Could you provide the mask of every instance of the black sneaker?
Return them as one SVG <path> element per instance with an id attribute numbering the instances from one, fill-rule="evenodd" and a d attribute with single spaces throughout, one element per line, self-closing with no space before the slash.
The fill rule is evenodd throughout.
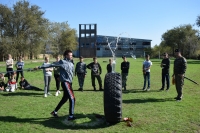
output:
<path id="1" fill-rule="evenodd" d="M 101 88 L 98 90 L 103 91 L 103 89 Z"/>
<path id="2" fill-rule="evenodd" d="M 72 116 L 74 117 L 68 117 L 68 121 L 72 121 L 76 119 L 76 117 Z"/>
<path id="3" fill-rule="evenodd" d="M 173 98 L 177 100 L 178 97 L 175 97 Z"/>
<path id="4" fill-rule="evenodd" d="M 164 88 L 161 88 L 160 91 L 164 90 Z"/>
<path id="5" fill-rule="evenodd" d="M 81 88 L 79 88 L 79 91 L 83 91 L 83 89 Z"/>
<path id="6" fill-rule="evenodd" d="M 148 89 L 144 88 L 141 90 L 145 91 Z"/>
<path id="7" fill-rule="evenodd" d="M 177 98 L 176 101 L 181 101 L 182 99 L 181 98 Z"/>
<path id="8" fill-rule="evenodd" d="M 126 86 L 124 86 L 124 91 L 126 91 Z"/>
<path id="9" fill-rule="evenodd" d="M 52 111 L 50 114 L 54 117 L 58 117 L 57 113 L 54 112 L 56 111 Z"/>

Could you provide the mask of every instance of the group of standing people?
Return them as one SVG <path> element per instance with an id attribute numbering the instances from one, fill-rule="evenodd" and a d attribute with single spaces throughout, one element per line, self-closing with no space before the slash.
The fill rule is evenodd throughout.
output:
<path id="1" fill-rule="evenodd" d="M 7 74 L 6 72 L 8 79 L 9 80 L 14 73 L 13 66 L 14 66 L 14 62 L 12 58 L 11 54 L 8 54 L 8 56 L 6 62 L 6 68 Z M 16 72 L 17 76 L 16 77 L 16 81 L 18 81 L 19 75 L 20 73 L 22 77 L 23 76 L 24 76 L 23 70 L 24 64 L 24 62 L 21 56 L 18 58 L 18 60 L 15 65 L 17 69 Z"/>
<path id="2" fill-rule="evenodd" d="M 75 76 L 77 75 L 80 88 L 78 89 L 81 91 L 83 91 L 83 87 L 85 75 L 87 74 L 86 68 L 90 69 L 91 71 L 91 78 L 92 84 L 94 91 L 98 90 L 96 89 L 95 78 L 97 79 L 99 86 L 99 90 L 101 91 L 103 90 L 102 85 L 102 81 L 101 76 L 100 76 L 102 72 L 102 68 L 100 64 L 98 63 L 97 58 L 98 57 L 93 57 L 93 62 L 87 65 L 83 62 L 83 58 L 84 57 L 80 56 L 80 61 L 76 64 L 75 71 Z M 126 90 L 126 83 L 129 71 L 130 64 L 127 60 L 125 56 L 122 57 L 123 61 L 121 64 L 122 83 L 122 87 Z M 107 73 L 109 73 L 113 71 L 112 68 L 112 59 L 109 59 L 109 64 L 107 64 Z"/>
<path id="3" fill-rule="evenodd" d="M 51 64 L 49 62 L 49 58 L 46 57 L 43 65 L 35 69 L 43 69 L 45 85 L 44 89 L 45 95 L 43 96 L 47 97 L 48 93 L 50 95 L 49 91 L 51 78 L 52 74 L 52 71 L 54 71 L 54 78 L 55 76 L 57 90 L 56 95 L 61 92 L 59 90 L 61 84 L 63 91 L 63 96 L 59 103 L 58 103 L 56 107 L 50 114 L 55 117 L 58 117 L 58 111 L 69 98 L 69 113 L 68 120 L 72 120 L 76 119 L 74 115 L 75 99 L 74 93 L 72 87 L 73 74 L 77 75 L 80 88 L 78 90 L 83 91 L 84 80 L 87 73 L 86 68 L 91 69 L 91 73 L 92 85 L 95 91 L 96 89 L 95 78 L 97 78 L 99 85 L 99 90 L 103 90 L 102 85 L 102 81 L 100 76 L 102 72 L 101 65 L 97 61 L 96 57 L 93 58 L 93 62 L 87 65 L 83 62 L 83 58 L 84 57 L 80 56 L 79 61 L 76 65 L 75 72 L 74 71 L 74 65 L 72 57 L 72 51 L 66 50 L 63 55 L 65 59 L 61 60 L 57 56 L 56 61 Z M 186 70 L 186 59 L 183 57 L 178 49 L 176 49 L 175 54 L 176 58 L 174 62 L 173 76 L 175 79 L 176 88 L 178 96 L 174 98 L 179 102 L 182 98 L 182 92 L 184 81 L 184 77 Z M 165 86 L 165 79 L 167 83 L 166 91 L 170 89 L 169 75 L 170 61 L 167 53 L 164 53 L 164 58 L 161 63 L 162 73 L 162 86 L 160 90 L 164 90 Z M 144 83 L 143 90 L 150 90 L 150 70 L 152 63 L 150 60 L 150 56 L 146 54 L 145 58 L 147 59 L 143 62 L 142 69 L 144 77 Z M 129 71 L 130 65 L 125 56 L 122 56 L 123 61 L 121 64 L 122 86 L 126 91 L 126 83 Z M 6 60 L 7 70 L 8 74 L 13 72 L 13 59 L 9 56 L 8 60 Z M 17 67 L 18 72 L 23 72 L 23 68 L 24 64 L 20 58 Z M 107 73 L 112 72 L 112 61 L 113 60 L 109 59 L 109 63 L 107 66 Z M 3 79 L 0 73 L 0 81 Z M 146 87 L 146 81 L 148 81 L 147 88 Z"/>
<path id="4" fill-rule="evenodd" d="M 175 56 L 174 65 L 172 77 L 173 81 L 174 82 L 177 93 L 177 95 L 174 99 L 178 100 L 176 101 L 181 101 L 183 96 L 183 92 L 184 78 L 187 67 L 187 63 L 186 59 L 182 56 L 180 51 L 179 49 L 175 49 Z M 160 90 L 164 90 L 165 86 L 165 80 L 167 85 L 166 90 L 169 90 L 170 86 L 170 72 L 169 74 L 170 66 L 170 60 L 167 53 L 164 53 L 163 55 L 163 59 L 160 66 L 161 66 L 162 70 L 162 86 Z"/>
<path id="5" fill-rule="evenodd" d="M 68 99 L 70 103 L 68 120 L 72 120 L 76 119 L 74 115 L 75 98 L 72 87 L 72 83 L 73 75 L 74 65 L 71 60 L 72 60 L 72 51 L 66 51 L 64 54 L 65 59 L 54 64 L 44 65 L 38 68 L 41 68 L 45 69 L 51 67 L 59 67 L 61 76 L 60 77 L 61 82 L 64 93 L 64 94 L 61 100 L 56 107 L 50 114 L 54 117 L 58 117 L 58 116 L 57 112 Z M 96 89 L 94 82 L 94 78 L 96 77 L 99 83 L 100 89 L 102 86 L 102 82 L 100 76 L 101 72 L 102 72 L 100 64 L 97 61 L 96 56 L 94 59 L 93 57 L 93 62 L 87 65 L 83 62 L 83 57 L 80 57 L 80 62 L 77 63 L 75 70 L 75 75 L 79 76 L 81 77 L 78 77 L 80 86 L 79 90 L 83 91 L 83 84 L 85 76 L 87 72 L 86 73 L 86 68 L 92 69 L 91 70 L 92 85 L 94 88 L 95 91 Z M 175 58 L 174 64 L 173 75 L 172 75 L 175 79 L 176 88 L 178 96 L 174 98 L 179 102 L 182 98 L 182 89 L 184 81 L 184 77 L 186 70 L 186 59 L 183 57 L 178 49 L 176 49 L 175 52 L 176 60 Z M 169 75 L 170 61 L 167 53 L 164 53 L 164 57 L 161 63 L 162 73 L 162 88 L 159 90 L 164 90 L 165 86 L 165 79 L 167 82 L 167 86 L 166 90 L 169 90 L 170 84 L 169 79 Z M 143 90 L 150 90 L 150 68 L 152 64 L 150 60 L 150 56 L 146 54 L 146 60 L 143 62 L 142 69 L 144 77 L 144 83 Z M 127 61 L 125 56 L 123 56 L 123 62 L 121 63 L 122 79 L 122 86 L 126 91 L 126 82 L 129 70 L 130 65 L 131 64 Z M 112 61 L 110 58 L 108 66 L 107 67 L 107 73 L 112 72 Z M 145 89 L 146 87 L 146 81 L 148 81 L 147 89 Z M 85 71 L 79 71 L 80 68 Z"/>
<path id="6" fill-rule="evenodd" d="M 19 85 L 21 88 L 22 89 L 30 90 L 31 89 L 37 90 L 41 90 L 41 89 L 31 85 L 30 84 L 25 78 L 24 75 L 24 69 L 23 69 L 25 64 L 23 60 L 22 56 L 19 56 L 17 61 L 15 64 L 14 61 L 12 58 L 11 54 L 8 54 L 6 61 L 6 73 L 4 74 L 5 73 L 0 73 L 0 90 L 2 91 L 6 90 L 7 91 L 13 92 L 14 91 L 18 88 L 17 83 L 18 85 L 19 76 L 21 75 L 19 83 Z M 5 78 L 6 76 L 8 79 L 8 80 L 6 83 Z M 16 68 L 16 70 L 14 70 L 14 65 Z"/>
<path id="7" fill-rule="evenodd" d="M 19 78 L 19 74 L 21 74 L 21 77 L 24 77 L 23 69 L 24 65 L 24 61 L 23 61 L 21 56 L 19 57 L 17 62 L 16 63 L 15 65 L 14 62 L 12 58 L 11 54 L 8 54 L 6 61 L 6 74 L 2 73 L 0 75 L 1 82 L 0 85 L 0 90 L 4 91 L 6 87 L 10 88 L 6 91 L 11 91 L 11 92 L 15 91 L 16 88 L 17 90 L 17 83 Z M 6 83 L 5 78 L 6 77 L 8 77 L 8 81 Z M 14 71 L 13 67 L 15 66 L 17 70 Z"/>
<path id="8" fill-rule="evenodd" d="M 183 95 L 182 93 L 184 82 L 184 78 L 187 66 L 187 62 L 185 58 L 181 55 L 181 53 L 179 49 L 175 49 L 175 56 L 173 72 L 172 76 L 176 87 L 177 95 L 174 99 L 175 99 L 178 101 L 182 100 Z M 168 54 L 169 53 L 164 53 L 163 56 L 160 66 L 162 69 L 162 87 L 160 88 L 160 92 L 161 91 L 165 89 L 165 83 L 166 85 L 166 91 L 168 91 L 170 87 L 170 60 Z M 150 60 L 150 56 L 149 55 L 145 55 L 145 60 L 143 63 L 142 68 L 144 80 L 143 89 L 141 90 L 145 91 L 149 91 L 150 89 L 150 69 L 153 64 Z M 121 64 L 121 68 L 122 84 L 122 88 L 126 89 L 127 84 L 126 83 L 129 71 L 130 64 L 127 60 L 125 56 L 122 56 L 123 61 Z M 112 72 L 112 61 L 113 60 L 109 59 L 109 63 L 107 66 L 107 72 Z"/>

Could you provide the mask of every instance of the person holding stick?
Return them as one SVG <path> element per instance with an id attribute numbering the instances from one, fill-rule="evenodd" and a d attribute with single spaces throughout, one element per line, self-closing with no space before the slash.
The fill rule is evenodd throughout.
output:
<path id="1" fill-rule="evenodd" d="M 184 82 L 184 78 L 187 67 L 187 63 L 186 59 L 182 56 L 180 51 L 179 49 L 175 49 L 175 55 L 176 59 L 174 60 L 174 64 L 173 75 L 172 75 L 175 79 L 175 84 L 177 93 L 177 97 L 174 98 L 178 101 L 181 101 L 183 96 L 182 93 Z"/>

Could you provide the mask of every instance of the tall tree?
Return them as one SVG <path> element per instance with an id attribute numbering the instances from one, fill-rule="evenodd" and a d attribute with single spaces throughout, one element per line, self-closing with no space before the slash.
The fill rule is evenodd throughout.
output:
<path id="1" fill-rule="evenodd" d="M 35 5 L 30 5 L 29 1 L 22 0 L 17 2 L 13 6 L 13 8 L 7 8 L 6 6 L 2 5 L 0 7 L 2 10 L 0 8 L 0 16 L 4 16 L 2 20 L 3 22 L 4 36 L 6 36 L 10 38 L 12 46 L 9 47 L 11 52 L 14 48 L 15 52 L 10 53 L 16 56 L 20 55 L 29 54 L 30 58 L 34 55 L 38 54 L 41 50 L 41 43 L 43 39 L 47 36 L 46 25 L 48 20 L 43 17 L 44 13 L 44 12 L 39 9 L 41 8 Z M 4 9 L 6 9 L 6 12 L 4 12 Z"/>
<path id="2" fill-rule="evenodd" d="M 197 19 L 196 22 L 197 26 L 199 26 L 200 28 L 200 14 L 198 17 L 197 15 Z"/>
<path id="3" fill-rule="evenodd" d="M 197 49 L 199 45 L 198 36 L 197 37 L 198 31 L 199 30 L 192 29 L 194 28 L 190 25 L 184 25 L 182 26 L 176 27 L 170 30 L 169 30 L 162 35 L 162 41 L 164 41 L 164 43 L 162 45 L 171 47 L 174 53 L 174 49 L 177 48 L 181 49 L 182 54 L 188 56 L 189 56 L 189 50 L 191 54 L 191 51 Z"/>
<path id="4" fill-rule="evenodd" d="M 75 50 L 77 47 L 78 42 L 77 41 L 77 37 L 76 30 L 70 28 L 67 22 L 64 22 L 60 23 L 50 23 L 49 25 L 49 29 L 48 44 L 50 47 L 53 55 L 55 55 L 62 54 L 66 49 Z"/>

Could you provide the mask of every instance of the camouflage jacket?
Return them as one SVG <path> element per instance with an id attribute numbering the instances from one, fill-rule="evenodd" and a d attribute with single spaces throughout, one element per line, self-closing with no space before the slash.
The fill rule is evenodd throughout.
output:
<path id="1" fill-rule="evenodd" d="M 181 58 L 176 58 L 174 61 L 174 74 L 184 74 L 186 71 L 187 66 L 187 62 L 185 58 L 183 57 L 179 57 Z"/>

